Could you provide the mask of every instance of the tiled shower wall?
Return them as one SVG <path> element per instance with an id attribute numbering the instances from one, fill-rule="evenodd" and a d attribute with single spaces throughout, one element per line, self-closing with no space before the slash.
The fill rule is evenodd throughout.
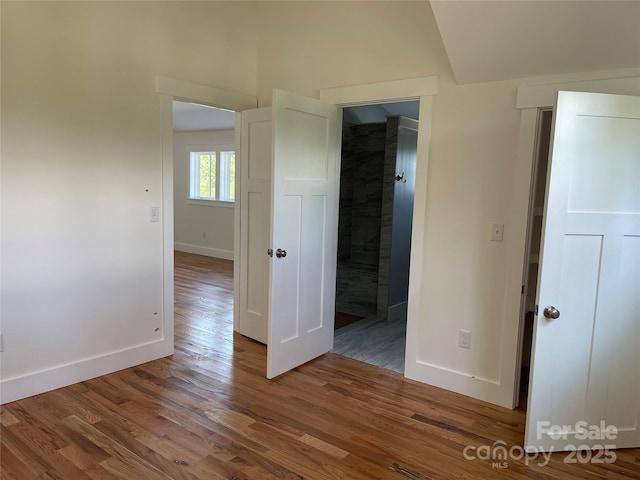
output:
<path id="1" fill-rule="evenodd" d="M 376 314 L 378 290 L 378 274 L 380 250 L 381 217 L 386 136 L 386 123 L 343 127 L 343 135 L 340 198 L 340 211 L 338 235 L 338 259 L 336 305 L 338 311 L 364 316 Z"/>

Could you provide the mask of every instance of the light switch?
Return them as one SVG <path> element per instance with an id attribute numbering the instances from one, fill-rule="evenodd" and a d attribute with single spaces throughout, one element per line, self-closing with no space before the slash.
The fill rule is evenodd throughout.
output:
<path id="1" fill-rule="evenodd" d="M 496 223 L 492 224 L 492 228 L 491 241 L 499 242 L 503 242 L 504 225 L 505 224 Z"/>
<path id="2" fill-rule="evenodd" d="M 150 207 L 150 222 L 159 222 L 159 207 L 155 206 L 151 206 L 153 207 Z"/>

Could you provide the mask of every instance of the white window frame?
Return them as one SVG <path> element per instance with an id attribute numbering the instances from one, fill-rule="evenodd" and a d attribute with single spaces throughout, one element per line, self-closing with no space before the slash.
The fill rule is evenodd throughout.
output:
<path id="1" fill-rule="evenodd" d="M 235 145 L 213 145 L 191 145 L 187 146 L 187 151 L 189 155 L 189 190 L 187 202 L 194 205 L 217 206 L 233 207 L 235 204 L 235 199 L 229 199 L 228 164 L 226 170 L 221 172 L 222 158 L 222 153 L 233 152 L 235 155 Z M 203 154 L 215 154 L 216 162 L 215 174 L 216 190 L 216 196 L 213 198 L 196 196 L 195 193 L 199 191 L 200 181 L 199 170 L 199 161 L 194 154 Z"/>

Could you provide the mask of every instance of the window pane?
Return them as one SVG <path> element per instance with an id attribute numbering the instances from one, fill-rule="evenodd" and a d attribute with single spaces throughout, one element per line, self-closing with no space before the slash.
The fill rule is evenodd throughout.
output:
<path id="1" fill-rule="evenodd" d="M 229 161 L 229 199 L 233 201 L 235 200 L 235 152 L 230 152 Z"/>
<path id="2" fill-rule="evenodd" d="M 233 201 L 235 197 L 235 152 L 230 152 L 203 151 L 190 153 L 190 198 L 212 199 L 216 199 L 228 201 Z"/>
<path id="3" fill-rule="evenodd" d="M 210 180 L 211 188 L 210 197 L 213 198 L 217 198 L 216 185 L 216 156 L 213 152 L 212 157 L 211 166 L 209 174 L 210 176 Z"/>
<path id="4" fill-rule="evenodd" d="M 200 166 L 199 171 L 200 180 L 199 197 L 204 197 L 202 198 L 210 197 L 211 193 L 211 183 L 210 179 L 211 165 L 211 156 L 208 154 L 200 154 L 199 158 L 200 162 Z"/>
<path id="5" fill-rule="evenodd" d="M 221 183 L 220 188 L 220 199 L 227 201 L 235 201 L 235 152 L 230 151 L 220 153 L 221 160 L 220 171 L 220 179 Z"/>

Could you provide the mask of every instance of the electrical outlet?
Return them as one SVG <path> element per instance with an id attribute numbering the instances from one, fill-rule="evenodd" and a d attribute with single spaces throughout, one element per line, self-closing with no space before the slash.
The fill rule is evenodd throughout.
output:
<path id="1" fill-rule="evenodd" d="M 462 330 L 462 328 L 459 332 L 459 347 L 463 348 L 470 349 L 471 339 L 471 332 L 467 330 Z"/>

